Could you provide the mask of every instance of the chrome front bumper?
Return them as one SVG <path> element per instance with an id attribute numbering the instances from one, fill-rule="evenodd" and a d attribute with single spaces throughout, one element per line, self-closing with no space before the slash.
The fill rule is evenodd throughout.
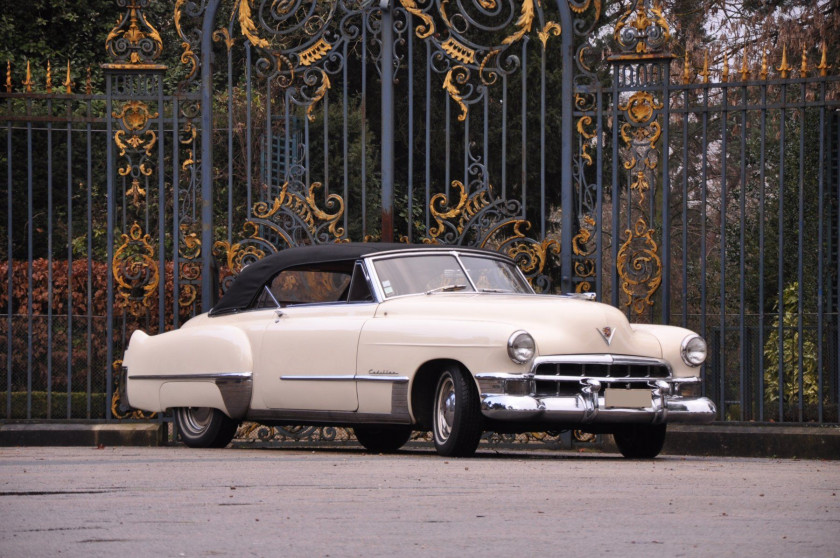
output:
<path id="1" fill-rule="evenodd" d="M 574 392 L 555 395 L 535 395 L 533 389 L 523 390 L 523 386 L 533 386 L 533 375 L 483 374 L 478 376 L 480 386 L 502 387 L 502 390 L 481 391 L 481 407 L 483 415 L 491 419 L 503 421 L 538 422 L 573 424 L 636 423 L 660 424 L 669 422 L 676 423 L 710 423 L 716 418 L 716 408 L 713 402 L 705 397 L 679 395 L 685 380 L 672 378 L 648 379 L 627 379 L 586 377 L 582 378 L 557 378 L 569 384 L 576 384 Z M 605 389 L 632 385 L 635 390 L 650 393 L 650 404 L 640 407 L 607 406 Z"/>

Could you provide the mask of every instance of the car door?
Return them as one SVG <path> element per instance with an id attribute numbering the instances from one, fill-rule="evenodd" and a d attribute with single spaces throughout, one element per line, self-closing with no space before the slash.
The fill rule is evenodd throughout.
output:
<path id="1" fill-rule="evenodd" d="M 296 304 L 277 299 L 282 306 L 275 311 L 274 318 L 265 331 L 259 354 L 259 377 L 254 383 L 267 409 L 326 411 L 357 411 L 358 405 L 355 379 L 358 342 L 364 323 L 375 315 L 376 305 L 371 296 L 369 300 L 353 299 L 353 293 L 356 277 L 354 273 L 353 281 L 344 286 L 333 281 L 344 292 L 337 301 Z M 323 287 L 324 280 L 309 272 L 297 284 L 309 282 Z M 273 291 L 282 295 L 282 289 L 276 287 Z"/>

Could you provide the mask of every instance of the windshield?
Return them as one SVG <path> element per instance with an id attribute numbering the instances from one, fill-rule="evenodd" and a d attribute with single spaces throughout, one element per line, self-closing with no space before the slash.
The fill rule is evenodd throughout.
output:
<path id="1" fill-rule="evenodd" d="M 532 293 L 533 291 L 514 266 L 507 262 L 493 258 L 471 255 L 462 255 L 460 259 L 451 254 L 426 254 L 422 255 L 375 259 L 374 266 L 383 292 L 387 298 L 411 294 L 446 292 L 485 292 Z"/>

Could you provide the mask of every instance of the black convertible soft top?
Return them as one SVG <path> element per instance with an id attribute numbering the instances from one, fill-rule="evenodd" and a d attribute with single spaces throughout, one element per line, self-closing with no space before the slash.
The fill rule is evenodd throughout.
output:
<path id="1" fill-rule="evenodd" d="M 282 270 L 294 267 L 315 264 L 354 260 L 366 255 L 382 252 L 413 249 L 436 250 L 478 250 L 474 248 L 446 245 L 425 245 L 397 243 L 342 243 L 338 244 L 323 244 L 285 249 L 264 258 L 245 267 L 237 277 L 218 303 L 210 310 L 209 315 L 214 316 L 244 310 L 252 301 L 261 287 Z"/>

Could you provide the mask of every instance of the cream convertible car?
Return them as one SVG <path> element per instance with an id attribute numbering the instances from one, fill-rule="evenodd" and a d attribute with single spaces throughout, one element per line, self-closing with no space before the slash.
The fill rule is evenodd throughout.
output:
<path id="1" fill-rule="evenodd" d="M 211 312 L 191 319 L 178 330 L 151 337 L 136 331 L 124 358 L 124 382 L 130 407 L 159 412 L 172 410 L 184 443 L 194 447 L 225 447 L 241 421 L 283 425 L 351 425 L 360 443 L 371 451 L 397 451 L 415 430 L 432 430 L 437 453 L 446 456 L 472 456 L 484 430 L 508 433 L 571 429 L 612 434 L 625 457 L 654 457 L 662 450 L 668 422 L 709 423 L 715 415 L 714 403 L 700 395 L 699 368 L 706 358 L 706 342 L 695 333 L 675 327 L 630 324 L 618 309 L 578 297 L 536 295 L 512 260 L 492 252 L 467 248 L 372 244 L 335 244 L 283 250 L 246 267 Z"/>

